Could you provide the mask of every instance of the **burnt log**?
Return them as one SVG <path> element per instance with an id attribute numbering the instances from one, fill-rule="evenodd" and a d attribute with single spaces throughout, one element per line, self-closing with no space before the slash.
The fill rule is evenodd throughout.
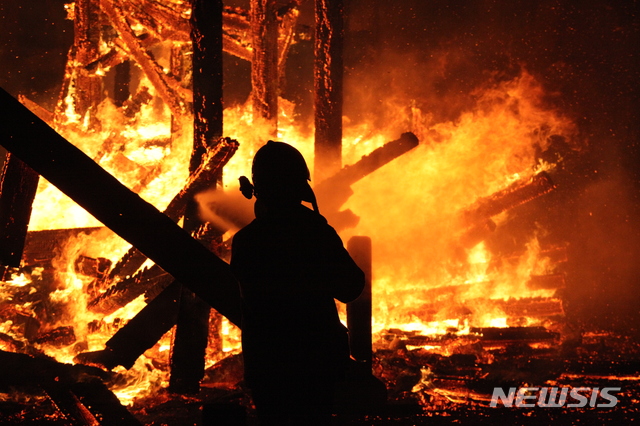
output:
<path id="1" fill-rule="evenodd" d="M 318 183 L 314 188 L 319 204 L 322 208 L 323 214 L 336 229 L 340 229 L 355 226 L 359 218 L 349 211 L 340 212 L 341 207 L 353 193 L 351 185 L 400 156 L 418 146 L 419 142 L 417 138 L 413 133 L 408 132 L 402 134 L 399 139 L 387 143 L 381 147 L 376 149 L 352 165 L 346 166 L 332 176 Z"/>
<path id="2" fill-rule="evenodd" d="M 462 213 L 463 224 L 467 226 L 472 226 L 479 222 L 485 221 L 498 214 L 530 201 L 536 198 L 548 193 L 556 188 L 549 175 L 545 171 L 537 174 L 530 179 L 516 182 L 505 189 L 497 192 L 488 197 L 480 199 L 471 207 Z"/>
<path id="3" fill-rule="evenodd" d="M 343 0 L 315 0 L 315 36 L 314 49 L 315 133 L 314 158 L 314 179 L 319 182 L 325 178 L 333 175 L 340 170 L 342 161 L 342 117 L 343 95 L 343 43 L 344 34 L 343 11 Z"/>
<path id="4" fill-rule="evenodd" d="M 241 318 L 239 289 L 226 263 L 204 247 L 170 219 L 130 190 L 57 133 L 4 90 L 0 90 L 0 104 L 7 113 L 0 120 L 0 144 L 10 151 L 103 223 L 142 252 L 175 278 L 187 286 L 234 324 L 239 324 Z"/>
<path id="5" fill-rule="evenodd" d="M 187 20 L 183 18 L 186 10 L 182 11 L 172 9 L 153 1 L 134 1 L 130 0 L 121 4 L 127 15 L 145 28 L 153 37 L 158 39 L 182 42 L 189 42 L 189 28 Z"/>
<path id="6" fill-rule="evenodd" d="M 299 1 L 293 1 L 288 5 L 283 7 L 278 10 L 279 27 L 278 46 L 278 65 L 280 80 L 281 82 L 284 75 L 286 60 L 290 47 L 294 42 L 296 24 L 297 24 L 299 14 L 298 5 Z"/>
<path id="7" fill-rule="evenodd" d="M 185 394 L 194 394 L 200 391 L 200 381 L 204 378 L 206 351 L 209 334 L 209 321 L 210 307 L 189 289 L 182 286 L 179 304 L 179 309 L 170 363 L 172 368 L 169 383 L 169 389 L 174 392 Z"/>
<path id="8" fill-rule="evenodd" d="M 21 262 L 26 239 L 27 231 L 32 209 L 32 204 L 35 197 L 39 179 L 39 175 L 14 155 L 9 154 L 5 162 L 0 182 L 0 263 L 6 266 L 19 267 Z"/>

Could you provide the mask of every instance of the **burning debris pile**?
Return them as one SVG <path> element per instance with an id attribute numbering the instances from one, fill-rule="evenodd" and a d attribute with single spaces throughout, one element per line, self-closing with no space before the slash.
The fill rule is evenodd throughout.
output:
<path id="1" fill-rule="evenodd" d="M 252 218 L 252 206 L 236 195 L 235 178 L 248 172 L 254 151 L 270 138 L 284 138 L 315 160 L 315 189 L 322 212 L 345 240 L 373 242 L 373 256 L 368 249 L 371 289 L 361 306 L 342 309 L 360 335 L 354 356 L 365 376 L 373 374 L 385 383 L 390 399 L 429 411 L 488 407 L 494 387 L 597 384 L 637 379 L 638 365 L 588 360 L 600 346 L 613 346 L 614 335 L 581 334 L 566 324 L 563 298 L 568 242 L 545 240 L 543 228 L 503 243 L 509 236 L 501 231 L 523 207 L 534 205 L 557 188 L 552 179 L 556 164 L 548 159 L 556 144 L 572 145 L 575 127 L 569 119 L 543 106 L 541 86 L 526 71 L 513 80 L 492 84 L 477 93 L 476 102 L 454 122 L 439 122 L 413 105 L 385 128 L 343 124 L 341 71 L 320 65 L 316 70 L 316 142 L 297 124 L 292 103 L 278 97 L 278 77 L 284 74 L 289 49 L 296 41 L 297 3 L 275 10 L 275 2 L 252 0 L 250 12 L 234 8 L 203 9 L 203 2 L 170 0 L 80 0 L 67 6 L 76 31 L 56 109 L 50 112 L 22 95 L 20 105 L 4 92 L 0 100 L 12 112 L 16 129 L 2 129 L 0 142 L 10 153 L 4 167 L 0 203 L 1 270 L 0 343 L 3 371 L 21 370 L 29 373 L 9 375 L 0 384 L 0 392 L 11 395 L 14 389 L 51 400 L 62 417 L 78 424 L 137 424 L 123 405 L 131 406 L 139 419 L 169 398 L 163 388 L 182 396 L 217 391 L 216 398 L 242 400 L 238 293 L 226 265 L 230 238 Z M 222 110 L 222 51 L 252 63 L 252 94 L 246 104 Z M 340 14 L 328 2 L 317 1 L 316 56 L 340 68 L 341 42 L 326 35 L 341 29 Z M 630 342 L 616 349 L 637 359 L 640 351 Z"/>

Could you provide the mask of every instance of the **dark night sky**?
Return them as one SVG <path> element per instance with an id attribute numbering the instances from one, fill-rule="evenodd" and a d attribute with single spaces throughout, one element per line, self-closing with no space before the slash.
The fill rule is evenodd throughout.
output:
<path id="1" fill-rule="evenodd" d="M 420 106 L 442 119 L 454 119 L 468 104 L 471 91 L 488 80 L 512 79 L 524 67 L 540 81 L 550 95 L 548 101 L 575 120 L 588 147 L 581 152 L 568 154 L 565 170 L 554 177 L 561 187 L 542 202 L 521 211 L 523 223 L 543 222 L 557 241 L 571 241 L 566 297 L 569 311 L 582 319 L 604 326 L 625 327 L 640 318 L 640 123 L 638 109 L 640 25 L 637 0 L 538 1 L 460 0 L 410 0 L 392 1 L 348 0 L 345 97 L 345 113 L 355 118 L 384 113 L 376 102 L 363 103 L 350 94 L 368 92 L 379 98 L 404 94 L 418 100 Z M 23 93 L 51 108 L 57 97 L 72 32 L 72 22 L 64 20 L 63 0 L 0 0 L 0 85 L 13 94 Z M 285 95 L 301 102 L 301 111 L 310 111 L 310 43 L 302 43 L 293 48 Z M 247 87 L 227 83 L 229 100 Z M 303 3 L 303 22 L 310 23 L 311 0 Z M 228 64 L 242 75 L 247 73 L 246 64 Z M 243 5 L 249 1 L 234 1 L 233 5 Z"/>

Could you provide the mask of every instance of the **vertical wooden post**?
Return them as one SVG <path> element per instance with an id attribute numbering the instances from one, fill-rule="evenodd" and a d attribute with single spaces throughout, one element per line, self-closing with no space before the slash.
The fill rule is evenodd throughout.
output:
<path id="1" fill-rule="evenodd" d="M 315 42 L 314 51 L 315 55 L 314 68 L 315 110 L 315 143 L 314 178 L 317 183 L 338 172 L 341 167 L 342 133 L 343 77 L 343 43 L 344 35 L 343 12 L 343 0 L 315 0 Z"/>
<path id="2" fill-rule="evenodd" d="M 277 137 L 278 90 L 278 36 L 277 7 L 276 0 L 251 0 L 250 9 L 250 18 L 253 53 L 251 73 L 252 90 L 251 94 L 254 117 L 265 119 L 271 124 L 270 137 Z"/>
<path id="3" fill-rule="evenodd" d="M 365 286 L 360 296 L 355 300 L 347 304 L 347 326 L 349 330 L 351 355 L 358 361 L 363 363 L 370 368 L 372 360 L 372 250 L 372 246 L 370 237 L 354 236 L 348 242 L 347 247 L 350 254 L 358 266 L 362 269 L 365 274 Z"/>
<path id="4" fill-rule="evenodd" d="M 102 26 L 99 0 L 77 0 L 74 5 L 74 41 L 69 56 L 65 73 L 66 75 L 58 105 L 55 112 L 55 120 L 64 122 L 67 111 L 72 110 L 80 119 L 88 122 L 90 127 L 97 125 L 95 114 L 97 106 L 102 100 L 103 94 L 102 77 L 88 74 L 84 67 L 99 57 L 99 52 Z M 85 116 L 89 111 L 90 115 L 87 120 Z M 71 92 L 73 98 L 67 98 Z"/>
<path id="5" fill-rule="evenodd" d="M 6 266 L 19 267 L 23 251 L 34 198 L 36 193 L 39 177 L 37 173 L 15 156 L 8 154 L 0 180 L 0 263 Z"/>
<path id="6" fill-rule="evenodd" d="M 198 168 L 204 155 L 222 136 L 223 129 L 222 78 L 222 15 L 223 5 L 221 0 L 192 0 L 191 35 L 193 46 L 192 68 L 193 72 L 194 145 L 189 169 L 192 173 Z M 184 286 L 181 293 L 180 308 L 172 352 L 171 363 L 170 389 L 175 392 L 184 393 L 198 393 L 200 381 L 204 375 L 204 367 L 208 334 L 210 307 Z M 198 206 L 194 200 L 189 200 L 184 219 L 184 228 L 190 232 L 194 232 L 202 225 L 198 217 Z M 213 186 L 221 185 L 222 172 L 214 178 Z"/>

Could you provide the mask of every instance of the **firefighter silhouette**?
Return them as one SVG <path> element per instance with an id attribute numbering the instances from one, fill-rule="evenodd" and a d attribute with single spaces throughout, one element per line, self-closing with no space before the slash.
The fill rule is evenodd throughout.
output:
<path id="1" fill-rule="evenodd" d="M 255 154 L 252 167 L 252 185 L 246 177 L 240 179 L 242 192 L 247 198 L 256 195 L 255 220 L 233 236 L 231 268 L 239 282 L 242 298 L 242 344 L 245 367 L 245 380 L 251 391 L 261 425 L 315 425 L 330 424 L 331 407 L 335 386 L 344 374 L 349 360 L 348 334 L 339 319 L 334 298 L 346 303 L 356 298 L 364 287 L 364 274 L 350 257 L 337 233 L 319 213 L 314 194 L 309 184 L 310 175 L 305 160 L 299 151 L 286 143 L 270 141 Z M 302 201 L 312 203 L 313 210 L 303 205 Z"/>

